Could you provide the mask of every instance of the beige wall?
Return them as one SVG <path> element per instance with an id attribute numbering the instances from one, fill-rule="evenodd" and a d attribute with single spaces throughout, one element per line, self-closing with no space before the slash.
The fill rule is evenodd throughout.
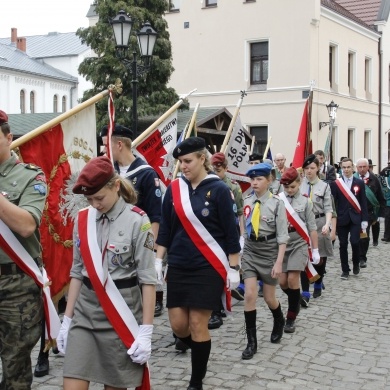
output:
<path id="1" fill-rule="evenodd" d="M 173 64 L 175 69 L 170 82 L 179 94 L 188 92 L 194 88 L 199 89 L 190 98 L 190 106 L 200 103 L 201 107 L 226 107 L 233 113 L 242 89 L 247 91 L 241 110 L 241 119 L 245 126 L 267 125 L 272 139 L 272 152 L 285 152 L 288 161 L 292 160 L 305 101 L 302 97 L 302 91 L 309 89 L 311 79 L 315 81 L 312 123 L 313 127 L 313 145 L 315 149 L 324 148 L 328 127 L 318 130 L 319 121 L 329 121 L 326 106 L 332 99 L 340 106 L 336 120 L 338 141 L 335 158 L 347 155 L 347 140 L 348 128 L 355 128 L 355 147 L 353 153 L 356 158 L 364 155 L 364 131 L 371 130 L 371 146 L 368 157 L 378 160 L 378 35 L 340 17 L 320 6 L 320 0 L 301 0 L 297 1 L 275 0 L 271 1 L 261 0 L 254 2 L 220 0 L 215 8 L 203 8 L 200 1 L 183 1 L 180 5 L 180 12 L 166 14 L 173 50 Z M 249 44 L 264 39 L 269 40 L 269 76 L 265 91 L 250 85 L 249 72 Z M 330 43 L 338 44 L 338 88 L 331 91 L 328 79 L 328 52 Z M 348 54 L 350 50 L 356 51 L 356 93 L 351 97 L 347 82 Z M 364 57 L 371 57 L 371 94 L 364 92 Z M 184 29 L 184 22 L 189 22 L 189 29 Z"/>

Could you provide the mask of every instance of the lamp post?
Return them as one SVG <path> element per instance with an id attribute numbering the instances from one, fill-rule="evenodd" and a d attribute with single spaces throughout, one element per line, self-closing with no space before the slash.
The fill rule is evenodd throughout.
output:
<path id="1" fill-rule="evenodd" d="M 332 100 L 330 104 L 326 105 L 328 112 L 329 118 L 329 122 L 319 122 L 319 129 L 321 130 L 322 127 L 329 125 L 329 131 L 324 150 L 325 155 L 327 159 L 330 159 L 331 149 L 331 144 L 333 132 L 334 122 L 335 122 L 337 110 L 339 106 Z"/>
<path id="2" fill-rule="evenodd" d="M 137 62 L 137 52 L 129 46 L 130 40 L 130 36 L 133 23 L 132 19 L 128 16 L 124 10 L 120 10 L 118 14 L 114 18 L 109 21 L 113 29 L 116 45 L 116 55 L 124 64 L 132 76 L 132 100 L 133 104 L 132 109 L 132 127 L 135 135 L 138 136 L 137 117 L 137 103 L 138 81 L 138 77 L 150 70 L 150 69 L 154 46 L 157 38 L 157 33 L 148 21 L 143 25 L 141 29 L 137 34 L 141 62 Z M 128 59 L 128 54 L 131 49 L 132 51 L 132 59 Z"/>

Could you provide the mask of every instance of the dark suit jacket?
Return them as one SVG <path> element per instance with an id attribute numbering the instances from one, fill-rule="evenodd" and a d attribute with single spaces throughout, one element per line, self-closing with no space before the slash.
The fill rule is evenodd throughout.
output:
<path id="1" fill-rule="evenodd" d="M 321 171 L 320 175 L 321 179 L 326 182 L 329 183 L 337 179 L 336 172 L 334 166 L 331 165 L 326 162 L 325 165 L 325 171 L 323 174 Z"/>
<path id="2" fill-rule="evenodd" d="M 374 194 L 379 203 L 380 207 L 379 212 L 379 217 L 384 217 L 384 212 L 386 205 L 386 201 L 384 198 L 383 194 L 379 180 L 376 176 L 376 175 L 371 172 L 369 172 L 369 176 L 368 180 L 367 185 L 371 190 Z M 368 220 L 372 222 L 373 221 L 377 219 L 377 217 L 374 213 L 374 209 L 368 199 L 367 200 L 368 216 Z"/>
<path id="3" fill-rule="evenodd" d="M 349 223 L 358 224 L 360 225 L 362 221 L 368 221 L 367 203 L 367 199 L 365 193 L 365 185 L 363 180 L 353 177 L 351 188 L 352 193 L 354 194 L 358 201 L 360 205 L 361 209 L 361 213 L 358 213 L 353 207 L 338 187 L 336 182 L 331 182 L 330 185 L 332 194 L 336 205 L 337 217 L 337 225 L 342 226 L 348 225 Z M 354 187 L 358 187 L 355 193 Z"/>

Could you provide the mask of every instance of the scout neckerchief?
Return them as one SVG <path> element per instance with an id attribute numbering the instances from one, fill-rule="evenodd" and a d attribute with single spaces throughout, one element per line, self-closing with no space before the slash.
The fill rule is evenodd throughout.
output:
<path id="1" fill-rule="evenodd" d="M 361 179 L 364 181 L 365 185 L 365 193 L 368 200 L 371 204 L 374 210 L 374 213 L 376 217 L 377 217 L 379 213 L 380 205 L 375 195 L 371 189 L 368 185 L 365 180 Z M 360 176 L 356 173 L 353 175 L 357 178 L 360 178 Z"/>
<path id="2" fill-rule="evenodd" d="M 0 246 L 13 262 L 29 276 L 34 279 L 35 283 L 43 290 L 43 297 L 45 321 L 45 336 L 49 341 L 49 347 L 54 344 L 53 340 L 57 338 L 61 325 L 61 323 L 56 310 L 52 301 L 49 287 L 51 283 L 47 275 L 46 271 L 42 266 L 42 273 L 34 260 L 15 236 L 14 234 L 4 222 L 0 220 Z"/>
<path id="3" fill-rule="evenodd" d="M 109 273 L 105 282 L 102 261 L 102 253 L 99 248 L 96 232 L 96 209 L 89 207 L 80 211 L 78 215 L 78 231 L 80 242 L 80 252 L 84 262 L 90 281 L 102 307 L 110 323 L 126 347 L 130 348 L 138 334 L 139 326 L 133 314 L 120 293 Z M 148 364 L 145 364 L 142 385 L 136 388 L 139 390 L 150 390 L 150 381 Z"/>
<path id="4" fill-rule="evenodd" d="M 338 187 L 345 197 L 355 210 L 359 213 L 361 213 L 361 208 L 359 203 L 356 197 L 354 196 L 356 195 L 360 188 L 357 186 L 354 187 L 355 195 L 352 192 L 345 183 L 343 179 L 342 178 L 338 178 L 335 182 Z"/>
<path id="5" fill-rule="evenodd" d="M 196 216 L 193 211 L 189 196 L 188 186 L 183 179 L 177 179 L 171 182 L 173 202 L 175 206 L 175 211 L 186 232 L 193 242 L 196 247 L 219 274 L 224 282 L 224 290 L 222 296 L 222 302 L 226 311 L 230 313 L 231 311 L 231 298 L 230 291 L 226 288 L 227 275 L 229 268 L 229 264 L 228 259 L 224 251 L 198 218 Z"/>
<path id="6" fill-rule="evenodd" d="M 307 229 L 306 225 L 299 216 L 291 205 L 283 191 L 279 195 L 280 199 L 284 202 L 286 210 L 287 218 L 289 222 L 295 229 L 302 238 L 307 243 L 308 247 L 308 252 L 309 256 L 305 271 L 308 277 L 310 282 L 314 282 L 314 281 L 319 279 L 320 277 L 314 268 L 310 260 L 312 258 L 311 249 L 311 243 L 310 236 Z"/>

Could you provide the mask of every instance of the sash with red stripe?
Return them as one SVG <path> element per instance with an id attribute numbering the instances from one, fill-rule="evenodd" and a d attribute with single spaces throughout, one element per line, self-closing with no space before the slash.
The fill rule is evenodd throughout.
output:
<path id="1" fill-rule="evenodd" d="M 335 182 L 338 187 L 345 197 L 355 210 L 359 213 L 361 213 L 361 207 L 357 199 L 345 183 L 343 179 L 339 178 L 335 181 Z"/>
<path id="2" fill-rule="evenodd" d="M 222 302 L 226 311 L 230 313 L 231 311 L 231 297 L 230 290 L 226 288 L 227 275 L 229 268 L 229 262 L 225 252 L 201 222 L 195 215 L 190 201 L 188 187 L 183 179 L 177 179 L 171 182 L 172 194 L 173 200 L 175 207 L 175 211 L 185 230 L 188 235 L 192 240 L 194 244 L 206 259 L 218 273 L 224 281 L 224 290 L 222 296 Z"/>
<path id="3" fill-rule="evenodd" d="M 78 215 L 78 230 L 80 241 L 80 251 L 91 283 L 102 307 L 110 323 L 126 347 L 130 348 L 136 337 L 139 330 L 139 326 L 133 314 L 120 293 L 109 273 L 104 287 L 104 275 L 102 263 L 102 254 L 98 245 L 96 233 L 96 209 L 90 207 L 80 211 Z M 137 388 L 137 390 L 151 390 L 148 364 L 145 364 L 142 385 Z"/>
<path id="4" fill-rule="evenodd" d="M 51 298 L 50 287 L 49 287 L 51 283 L 46 271 L 42 266 L 42 273 L 35 261 L 22 245 L 9 228 L 4 222 L 0 220 L 0 246 L 13 262 L 29 276 L 34 279 L 35 283 L 43 290 L 43 297 L 45 321 L 45 336 L 49 341 L 49 346 L 55 344 L 53 340 L 57 338 L 61 325 L 58 315 Z"/>
<path id="5" fill-rule="evenodd" d="M 296 212 L 287 199 L 283 191 L 279 195 L 280 199 L 284 202 L 286 210 L 287 218 L 289 222 L 295 229 L 298 233 L 306 242 L 308 246 L 308 252 L 309 258 L 305 270 L 306 273 L 310 282 L 313 282 L 319 279 L 320 277 L 310 261 L 312 256 L 311 251 L 311 242 L 309 233 L 305 224 Z"/>

